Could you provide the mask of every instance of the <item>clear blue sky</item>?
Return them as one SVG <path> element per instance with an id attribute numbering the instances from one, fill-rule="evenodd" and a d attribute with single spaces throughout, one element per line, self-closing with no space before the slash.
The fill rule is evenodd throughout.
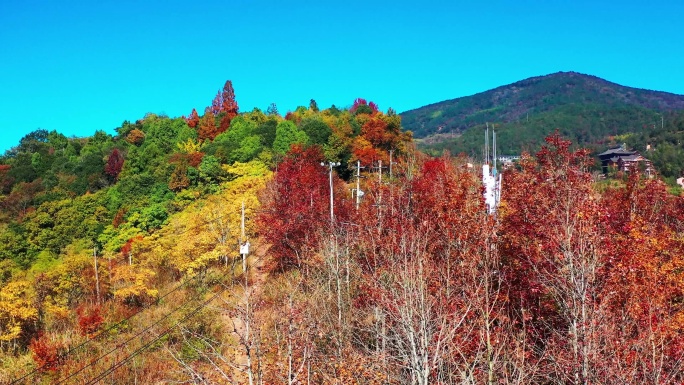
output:
<path id="1" fill-rule="evenodd" d="M 188 114 L 194 106 L 201 113 L 227 79 L 232 80 L 241 111 L 266 107 L 274 101 L 282 114 L 315 99 L 321 107 L 349 106 L 357 96 L 375 101 L 385 111 L 389 106 L 400 112 L 443 100 L 465 96 L 530 77 L 561 71 L 575 71 L 598 76 L 623 85 L 684 94 L 684 1 L 629 1 L 524 1 L 390 1 L 354 2 L 238 0 L 210 1 L 76 0 L 44 1 L 1 1 L 0 15 L 0 153 L 17 144 L 22 136 L 39 128 L 59 131 L 68 136 L 91 136 L 97 129 L 112 133 L 125 120 L 135 121 L 149 112 L 178 116 Z"/>

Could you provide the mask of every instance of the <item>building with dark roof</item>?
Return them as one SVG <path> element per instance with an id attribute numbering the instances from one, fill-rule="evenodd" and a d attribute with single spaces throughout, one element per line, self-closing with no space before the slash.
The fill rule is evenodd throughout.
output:
<path id="1" fill-rule="evenodd" d="M 602 153 L 598 154 L 604 174 L 607 174 L 611 168 L 620 171 L 627 173 L 635 168 L 639 168 L 645 175 L 650 176 L 654 175 L 654 169 L 651 161 L 644 157 L 636 151 L 627 150 L 625 144 L 624 144 L 610 148 Z"/>

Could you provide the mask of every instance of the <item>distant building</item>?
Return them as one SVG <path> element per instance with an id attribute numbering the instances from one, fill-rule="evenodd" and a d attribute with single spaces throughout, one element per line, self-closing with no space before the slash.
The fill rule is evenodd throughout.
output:
<path id="1" fill-rule="evenodd" d="M 520 159 L 520 156 L 506 155 L 502 155 L 504 156 L 498 156 L 497 158 L 498 162 L 502 165 L 502 167 L 504 170 L 509 168 L 513 166 L 516 161 Z"/>
<path id="2" fill-rule="evenodd" d="M 602 153 L 598 154 L 598 156 L 601 161 L 604 174 L 607 174 L 611 168 L 620 171 L 627 173 L 636 168 L 640 169 L 644 174 L 650 177 L 654 175 L 655 171 L 651 161 L 644 157 L 636 151 L 627 150 L 625 144 L 624 144 L 610 148 Z"/>

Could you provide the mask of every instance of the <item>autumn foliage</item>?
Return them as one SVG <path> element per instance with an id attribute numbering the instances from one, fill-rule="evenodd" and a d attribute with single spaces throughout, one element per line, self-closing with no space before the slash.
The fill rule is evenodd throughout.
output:
<path id="1" fill-rule="evenodd" d="M 662 182 L 631 175 L 624 185 L 597 190 L 589 169 L 591 161 L 586 150 L 572 150 L 569 142 L 553 134 L 536 157 L 524 156 L 518 167 L 505 171 L 503 201 L 496 215 L 488 215 L 483 204 L 479 174 L 468 168 L 466 159 L 406 157 L 396 167 L 395 181 L 380 184 L 375 177 L 364 182 L 366 194 L 358 212 L 349 206 L 349 223 L 327 228 L 300 213 L 294 215 L 310 228 L 297 227 L 297 245 L 307 245 L 307 252 L 277 245 L 275 251 L 282 258 L 306 255 L 306 263 L 289 263 L 289 269 L 299 269 L 298 294 L 289 294 L 296 302 L 284 302 L 283 316 L 296 314 L 297 336 L 291 343 L 273 347 L 284 358 L 288 356 L 337 381 L 348 381 L 347 370 L 362 361 L 368 370 L 354 370 L 357 379 L 387 383 L 462 383 L 464 376 L 474 383 L 606 383 L 678 383 L 682 378 L 682 283 L 677 272 L 682 271 L 681 198 L 670 196 Z M 274 199 L 265 203 L 271 209 L 261 226 L 273 226 L 270 241 L 295 238 L 282 229 L 290 216 L 290 206 L 276 206 Z M 309 190 L 308 184 L 290 183 L 280 194 L 294 197 Z M 309 206 L 323 218 L 324 206 Z M 277 172 L 295 178 L 288 166 Z M 332 363 L 319 359 L 332 354 Z M 343 358 L 355 355 L 354 363 Z M 316 236 L 322 226 L 324 237 Z"/>
<path id="2" fill-rule="evenodd" d="M 136 145 L 140 145 L 144 140 L 145 135 L 144 134 L 141 130 L 137 129 L 133 129 L 126 137 L 126 141 L 132 144 Z"/>
<path id="3" fill-rule="evenodd" d="M 70 138 L 42 130 L 32 134 L 0 162 L 0 383 L 31 383 L 100 381 L 116 383 L 220 383 L 358 384 L 676 384 L 684 382 L 684 199 L 671 193 L 663 182 L 634 173 L 610 181 L 596 179 L 588 150 L 577 149 L 557 134 L 547 138 L 541 151 L 503 171 L 502 201 L 494 215 L 485 210 L 480 171 L 469 157 L 431 157 L 416 151 L 396 112 L 358 97 L 350 108 L 321 108 L 312 100 L 283 116 L 258 110 L 239 113 L 231 82 L 227 82 L 202 117 L 194 110 L 188 119 L 149 114 L 135 122 L 124 122 L 114 137 L 102 131 L 90 138 Z M 238 252 L 248 239 L 252 246 L 244 261 Z"/>
<path id="4" fill-rule="evenodd" d="M 581 383 L 652 383 L 657 378 L 681 372 L 681 326 L 674 317 L 684 309 L 677 299 L 682 289 L 681 282 L 672 272 L 681 268 L 680 251 L 683 245 L 671 216 L 677 199 L 667 194 L 661 181 L 640 179 L 637 174 L 631 175 L 624 188 L 609 189 L 601 194 L 594 190 L 588 168 L 590 160 L 585 150 L 570 151 L 569 142 L 556 135 L 547 138 L 548 145 L 534 158 L 523 158 L 520 171 L 507 173 L 502 226 L 503 252 L 510 257 L 512 303 L 520 305 L 511 308 L 516 319 L 535 332 L 533 342 L 554 359 L 554 365 L 541 359 L 549 377 Z M 654 366 L 649 363 L 655 356 L 662 366 Z M 659 341 L 657 349 L 647 341 Z"/>
<path id="5" fill-rule="evenodd" d="M 98 331 L 104 320 L 101 314 L 101 309 L 99 305 L 88 307 L 82 306 L 77 309 L 78 320 L 78 324 L 81 335 L 91 335 Z"/>
<path id="6" fill-rule="evenodd" d="M 199 123 L 200 119 L 198 114 L 195 108 L 193 108 L 191 114 L 186 119 L 188 126 L 192 128 L 196 128 Z"/>
<path id="7" fill-rule="evenodd" d="M 119 149 L 115 148 L 110 155 L 107 160 L 105 167 L 105 172 L 112 180 L 116 180 L 119 174 L 123 168 L 124 162 L 124 158 Z"/>
<path id="8" fill-rule="evenodd" d="M 46 336 L 41 334 L 31 342 L 30 347 L 33 359 L 40 371 L 54 372 L 60 369 L 61 366 L 64 362 L 64 356 L 65 351 L 64 347 L 60 342 L 52 341 Z"/>
<path id="9" fill-rule="evenodd" d="M 278 167 L 278 172 L 265 191 L 264 200 L 268 208 L 257 217 L 264 237 L 270 243 L 276 268 L 280 270 L 298 267 L 310 262 L 308 258 L 313 248 L 317 245 L 321 230 L 330 229 L 329 200 L 330 195 L 328 166 L 322 166 L 323 155 L 319 147 L 303 147 L 294 145 Z M 343 222 L 348 215 L 348 203 L 344 201 L 345 193 L 339 178 L 334 174 L 333 185 L 336 198 L 335 210 L 336 220 Z"/>
<path id="10" fill-rule="evenodd" d="M 231 80 L 227 80 L 222 90 L 219 90 L 212 103 L 210 110 L 213 115 L 219 117 L 220 121 L 218 128 L 220 132 L 224 132 L 229 128 L 231 120 L 238 114 L 238 106 Z"/>
<path id="11" fill-rule="evenodd" d="M 211 140 L 215 138 L 220 132 L 219 128 L 216 124 L 216 116 L 211 110 L 207 109 L 202 117 L 199 122 L 198 129 L 198 136 L 201 141 L 207 139 Z"/>

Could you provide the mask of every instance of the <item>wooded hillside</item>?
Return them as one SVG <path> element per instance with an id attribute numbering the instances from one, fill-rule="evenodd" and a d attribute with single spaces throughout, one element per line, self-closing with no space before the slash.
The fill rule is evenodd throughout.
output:
<path id="1" fill-rule="evenodd" d="M 135 123 L 124 122 L 114 137 L 100 132 L 89 138 L 67 138 L 55 132 L 35 131 L 1 159 L 0 290 L 0 383 L 94 383 L 405 384 L 667 384 L 684 382 L 684 303 L 684 200 L 668 193 L 664 182 L 632 174 L 595 185 L 588 150 L 575 150 L 559 135 L 549 136 L 536 156 L 524 155 L 518 165 L 503 172 L 502 202 L 494 216 L 486 213 L 480 170 L 463 157 L 430 157 L 416 150 L 393 109 L 383 113 L 374 102 L 358 99 L 348 108 L 319 109 L 314 100 L 282 117 L 277 110 L 240 112 L 229 81 L 201 116 L 194 110 L 184 119 L 149 114 Z M 244 261 L 237 251 L 248 240 L 252 249 Z M 357 175 L 363 196 L 357 205 Z"/>

